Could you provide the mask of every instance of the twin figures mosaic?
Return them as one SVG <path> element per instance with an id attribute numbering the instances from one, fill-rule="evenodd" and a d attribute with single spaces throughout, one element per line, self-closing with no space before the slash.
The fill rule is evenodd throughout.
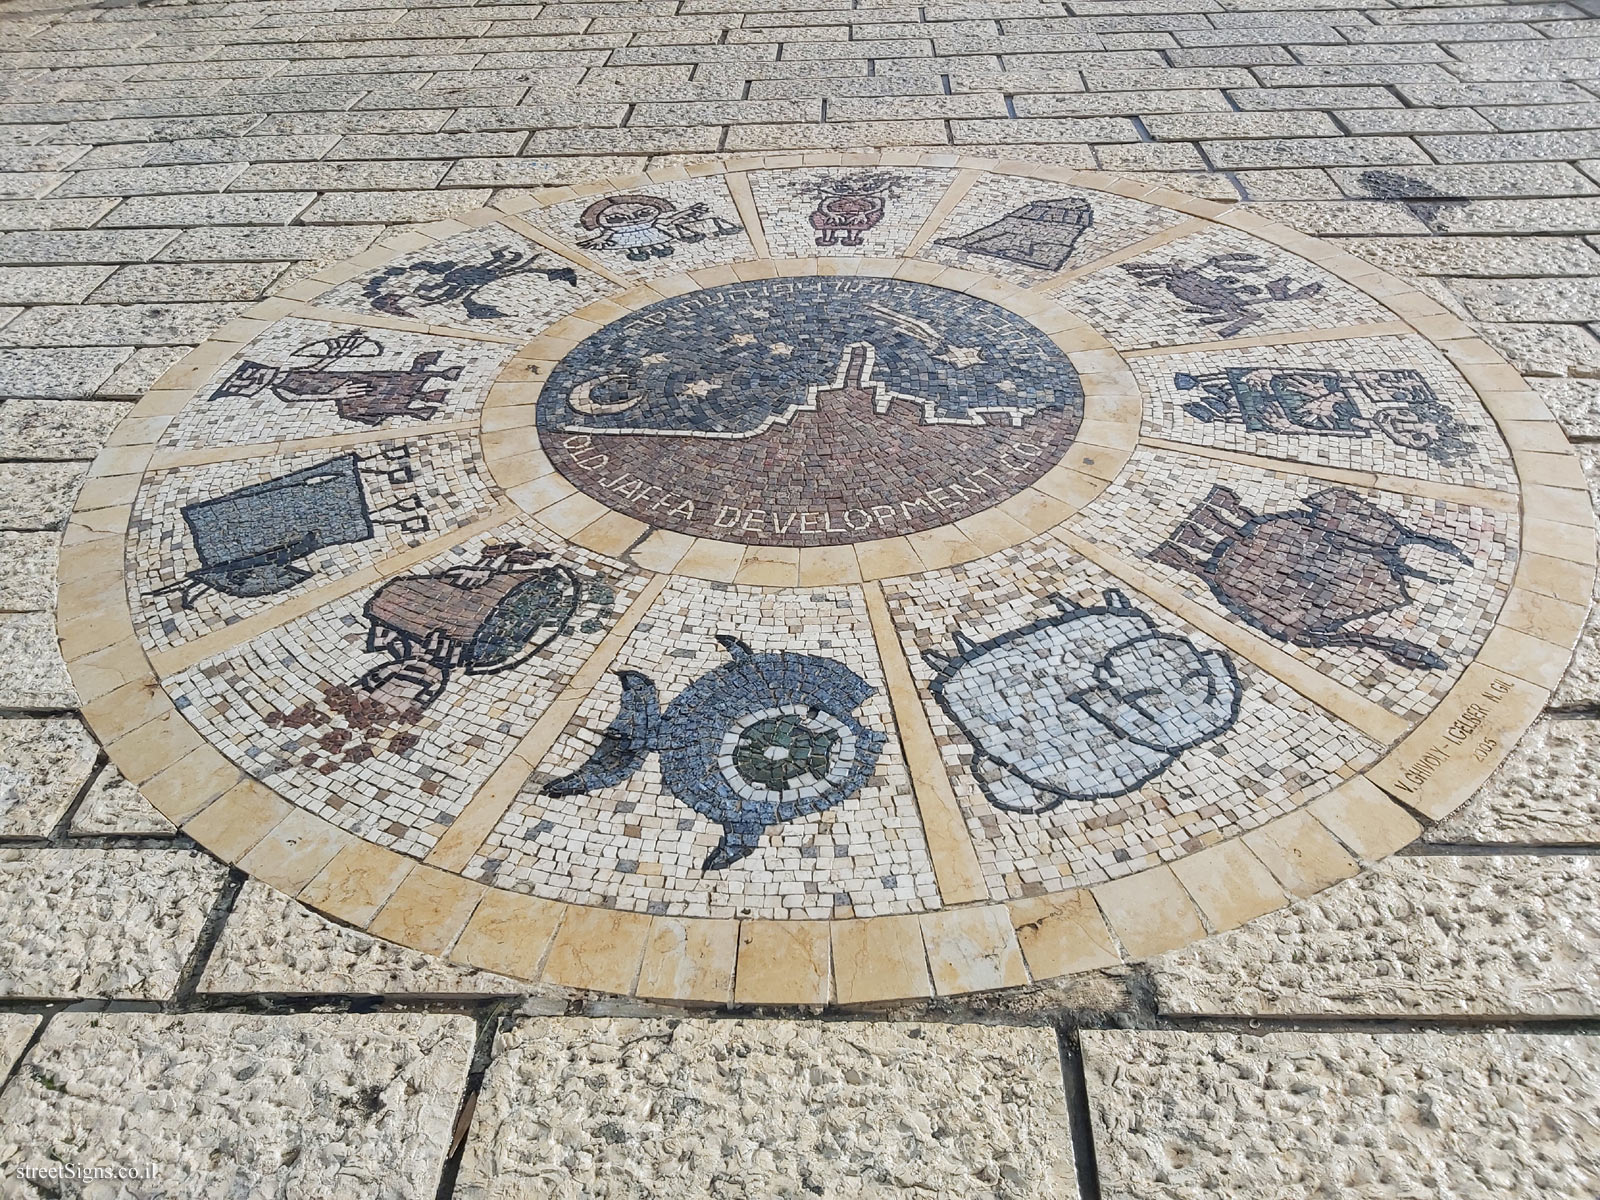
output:
<path id="1" fill-rule="evenodd" d="M 685 290 L 610 321 L 571 349 L 541 382 L 534 425 L 543 454 L 572 488 L 647 527 L 720 543 L 817 551 L 950 528 L 1028 490 L 1061 463 L 1086 420 L 1084 383 L 1068 354 L 1028 320 L 981 296 L 901 279 L 810 274 Z M 1219 349 L 1288 317 L 1309 328 L 1337 283 L 1302 261 L 1232 233 L 1187 248 L 1183 237 L 1085 274 L 1096 258 L 1168 227 L 1159 214 L 1121 234 L 1131 202 L 1028 180 L 1015 196 L 975 189 L 922 244 L 931 260 L 1021 272 L 1032 284 L 1060 275 L 1066 292 L 1097 280 L 1096 302 L 1136 314 L 1155 294 L 1172 329 L 1151 344 L 1195 347 L 1168 358 L 1146 353 L 1146 435 L 1255 456 L 1263 469 L 1333 461 L 1318 447 L 1366 447 L 1375 473 L 1481 485 L 1506 469 L 1477 412 L 1420 338 L 1386 363 L 1303 344 Z M 973 611 L 913 645 L 924 702 L 958 733 L 955 755 L 992 811 L 1014 822 L 1066 810 L 1086 819 L 1163 782 L 1177 764 L 1220 759 L 1253 685 L 1237 655 L 1128 587 L 1106 586 L 1013 611 L 1000 628 Z M 414 332 L 353 326 L 235 363 L 196 403 L 285 415 L 254 440 L 293 439 L 296 413 L 318 411 L 337 430 L 372 430 L 373 443 L 183 504 L 185 570 L 151 596 L 185 609 L 315 589 L 331 549 L 366 546 L 393 529 L 415 545 L 443 529 L 450 493 L 430 483 L 403 438 L 473 409 L 465 377 L 479 346 L 458 340 L 416 351 Z M 725 661 L 664 690 L 659 659 L 629 662 L 630 640 L 613 665 L 621 694 L 603 730 L 557 740 L 576 764 L 539 784 L 548 799 L 614 794 L 644 776 L 721 833 L 699 870 L 719 874 L 760 853 L 772 829 L 827 813 L 857 796 L 878 770 L 897 731 L 863 706 L 882 689 L 827 646 L 803 651 L 735 626 L 699 629 Z M 1259 503 L 1200 471 L 1184 505 L 1139 519 L 1164 526 L 1137 555 L 1140 570 L 1208 601 L 1252 636 L 1288 651 L 1363 654 L 1371 671 L 1451 673 L 1466 647 L 1404 632 L 1429 620 L 1417 593 L 1475 565 L 1467 545 L 1381 491 L 1298 478 L 1294 494 Z M 464 677 L 514 674 L 575 635 L 608 631 L 617 619 L 616 579 L 543 546 L 491 538 L 473 560 L 406 570 L 372 588 L 359 609 L 366 668 L 325 680 L 320 695 L 266 713 L 265 723 L 300 739 L 303 766 L 327 774 L 376 757 L 413 755 L 427 714 Z M 608 290 L 581 261 L 665 272 L 748 242 L 748 222 L 721 185 L 683 181 L 572 202 L 542 214 L 543 230 L 582 251 L 571 261 L 509 229 L 478 230 L 461 253 L 446 243 L 343 286 L 337 303 L 397 319 L 522 333 Z M 899 253 L 933 208 L 925 181 L 902 171 L 794 171 L 782 190 L 788 227 L 766 221 L 774 253 Z"/>

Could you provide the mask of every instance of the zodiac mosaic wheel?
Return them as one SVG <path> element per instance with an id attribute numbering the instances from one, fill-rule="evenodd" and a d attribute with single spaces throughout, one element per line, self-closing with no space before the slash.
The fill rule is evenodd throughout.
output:
<path id="1" fill-rule="evenodd" d="M 942 155 L 890 154 L 737 159 L 557 191 L 403 233 L 262 303 L 162 377 L 96 460 L 64 539 L 59 634 L 87 718 L 124 774 L 204 847 L 340 921 L 495 972 L 570 987 L 693 1002 L 847 1004 L 1003 987 L 1148 956 L 1240 923 L 1355 873 L 1461 803 L 1509 751 L 1557 683 L 1584 619 L 1595 567 L 1593 519 L 1580 470 L 1555 422 L 1513 371 L 1440 305 L 1362 262 L 1237 209 L 1104 175 Z"/>

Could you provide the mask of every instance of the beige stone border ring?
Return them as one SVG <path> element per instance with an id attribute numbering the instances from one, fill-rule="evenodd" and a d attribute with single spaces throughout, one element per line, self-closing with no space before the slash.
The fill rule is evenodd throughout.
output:
<path id="1" fill-rule="evenodd" d="M 404 945 L 537 984 L 698 1004 L 851 1005 L 1010 987 L 1158 955 L 1305 897 L 1394 852 L 1470 797 L 1523 735 L 1561 677 L 1584 622 L 1596 568 L 1594 517 L 1578 462 L 1552 415 L 1512 368 L 1441 304 L 1357 258 L 1236 208 L 1110 175 L 945 154 L 888 152 L 733 158 L 519 198 L 384 238 L 373 250 L 279 290 L 165 373 L 97 456 L 69 522 L 60 559 L 59 639 L 87 721 L 123 775 L 206 850 L 338 921 Z"/>

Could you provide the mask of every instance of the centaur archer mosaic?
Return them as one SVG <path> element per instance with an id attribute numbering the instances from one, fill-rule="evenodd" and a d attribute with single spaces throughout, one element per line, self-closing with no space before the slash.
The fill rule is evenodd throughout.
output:
<path id="1" fill-rule="evenodd" d="M 784 278 L 729 285 L 657 302 L 594 333 L 562 361 L 541 392 L 538 414 L 542 445 L 561 473 L 586 493 L 651 525 L 723 540 L 790 547 L 838 544 L 908 533 L 955 522 L 1011 496 L 1057 463 L 1075 435 L 1082 415 L 1082 387 L 1067 357 L 1036 327 L 985 300 L 926 285 L 887 279 Z"/>

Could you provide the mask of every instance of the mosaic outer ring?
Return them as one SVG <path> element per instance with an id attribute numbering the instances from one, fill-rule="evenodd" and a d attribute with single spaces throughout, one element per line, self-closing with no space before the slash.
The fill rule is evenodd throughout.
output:
<path id="1" fill-rule="evenodd" d="M 1441 819 L 1473 794 L 1532 722 L 1562 674 L 1586 615 L 1595 573 L 1595 520 L 1576 458 L 1553 417 L 1510 365 L 1437 302 L 1357 258 L 1239 209 L 1109 175 L 947 154 L 886 153 L 773 155 L 677 168 L 519 199 L 387 237 L 369 252 L 289 287 L 254 307 L 163 375 L 94 461 L 63 537 L 58 637 L 87 720 L 120 771 L 206 849 L 337 920 L 410 947 L 541 984 L 696 1003 L 843 1005 L 978 991 L 1115 965 L 1164 952 L 1322 889 L 1344 875 L 1334 858 L 1369 864 L 1408 843 L 1419 828 L 1410 813 Z M 1296 255 L 1387 306 L 1396 331 L 1415 331 L 1441 351 L 1491 414 L 1517 470 L 1520 555 L 1509 593 L 1475 659 L 1429 714 L 1394 738 L 1378 762 L 1298 810 L 1182 858 L 1091 886 L 1021 899 L 991 901 L 977 884 L 971 848 L 925 723 L 899 726 L 943 903 L 927 913 L 827 920 L 723 919 L 662 916 L 558 902 L 486 886 L 455 873 L 485 829 L 477 805 L 500 812 L 544 752 L 525 743 L 489 777 L 426 863 L 360 839 L 287 801 L 213 749 L 174 706 L 135 631 L 123 571 L 132 505 L 169 422 L 244 344 L 283 317 L 331 315 L 314 301 L 325 290 L 465 230 L 503 224 L 547 246 L 551 238 L 521 218 L 569 199 L 671 181 L 725 174 L 743 215 L 751 211 L 749 172 L 803 167 L 926 168 L 952 171 L 969 186 L 986 175 L 1058 182 L 1163 207 L 1196 224 L 1241 232 Z M 1083 345 L 1071 351 L 1084 380 L 1103 376 L 1109 448 L 1126 461 L 1141 402 L 1109 345 Z M 502 417 L 526 393 L 525 356 L 495 386 L 481 424 L 484 446 L 506 448 L 529 431 Z M 714 562 L 661 555 L 631 612 L 651 602 L 676 572 L 700 578 L 736 579 L 744 563 Z M 535 509 L 546 528 L 613 550 L 622 534 L 557 503 Z M 852 554 L 854 566 L 816 568 L 860 588 L 880 643 L 893 629 L 877 576 Z M 614 627 L 554 703 L 573 711 L 627 636 Z M 521 345 L 522 340 L 363 314 L 362 325 Z M 883 664 L 896 713 L 921 710 L 904 661 Z M 356 582 L 375 582 L 413 567 L 425 554 L 408 549 L 356 573 Z M 755 277 L 778 268 L 759 259 L 696 273 L 695 284 Z M 570 335 L 626 308 L 616 296 L 570 321 Z M 313 605 L 289 601 L 272 612 L 276 624 Z M 996 279 L 973 285 L 987 297 L 1016 290 Z M 893 269 L 917 278 L 928 266 L 909 260 Z M 816 269 L 849 271 L 851 259 L 833 259 Z M 313 443 L 336 447 L 352 440 L 331 435 Z M 567 257 L 593 267 L 593 260 L 568 246 Z"/>

